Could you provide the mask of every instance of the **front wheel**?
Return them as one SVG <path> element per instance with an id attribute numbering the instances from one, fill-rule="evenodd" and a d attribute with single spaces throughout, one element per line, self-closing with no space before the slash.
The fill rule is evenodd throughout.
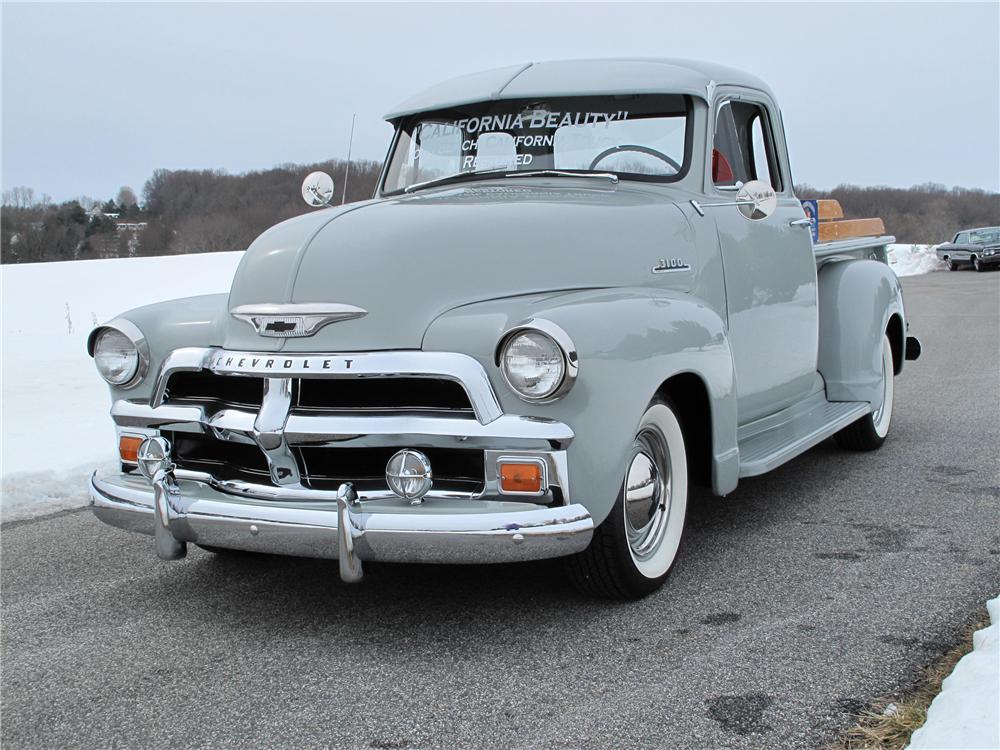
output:
<path id="1" fill-rule="evenodd" d="M 683 431 L 670 403 L 655 402 L 643 414 L 626 462 L 622 487 L 609 515 L 597 529 L 587 550 L 566 559 L 566 569 L 575 586 L 585 594 L 607 598 L 638 599 L 658 589 L 668 576 L 677 555 L 685 522 L 688 488 L 688 468 Z"/>
<path id="2" fill-rule="evenodd" d="M 888 433 L 892 415 L 894 395 L 894 362 L 891 344 L 888 335 L 884 335 L 882 349 L 881 385 L 882 397 L 880 405 L 871 412 L 837 433 L 835 437 L 839 445 L 843 448 L 859 451 L 869 451 L 878 449 L 884 442 Z"/>
<path id="3" fill-rule="evenodd" d="M 982 263 L 978 257 L 973 258 L 973 267 L 976 272 L 984 272 L 986 269 L 985 265 Z"/>

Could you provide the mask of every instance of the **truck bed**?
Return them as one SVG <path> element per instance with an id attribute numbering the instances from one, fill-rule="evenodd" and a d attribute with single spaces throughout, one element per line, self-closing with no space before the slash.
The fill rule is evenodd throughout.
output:
<path id="1" fill-rule="evenodd" d="M 881 236 L 862 237 L 818 243 L 813 246 L 814 254 L 819 265 L 835 257 L 848 257 L 877 260 L 888 264 L 887 251 L 887 246 L 895 242 L 895 237 L 890 235 L 879 235 Z"/>

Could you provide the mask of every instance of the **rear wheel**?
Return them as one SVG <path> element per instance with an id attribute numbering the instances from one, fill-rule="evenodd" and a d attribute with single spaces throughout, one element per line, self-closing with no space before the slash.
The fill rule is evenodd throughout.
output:
<path id="1" fill-rule="evenodd" d="M 835 437 L 840 446 L 849 450 L 868 451 L 878 449 L 884 442 L 888 433 L 892 416 L 894 392 L 894 363 L 891 344 L 887 334 L 883 337 L 882 356 L 882 397 L 880 405 L 871 412 L 837 433 Z"/>
<path id="2" fill-rule="evenodd" d="M 685 521 L 688 489 L 688 468 L 683 432 L 671 404 L 658 402 L 651 405 L 642 417 L 625 466 L 622 488 L 609 515 L 595 531 L 591 543 L 585 551 L 566 559 L 566 569 L 575 586 L 585 594 L 607 598 L 638 599 L 658 589 L 666 579 L 677 556 Z"/>

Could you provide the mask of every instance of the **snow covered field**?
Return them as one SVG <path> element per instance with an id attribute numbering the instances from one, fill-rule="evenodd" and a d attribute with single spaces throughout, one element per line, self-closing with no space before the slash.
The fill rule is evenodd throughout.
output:
<path id="1" fill-rule="evenodd" d="M 86 478 L 95 467 L 115 460 L 114 430 L 107 412 L 110 405 L 108 392 L 85 350 L 86 337 L 93 327 L 133 307 L 178 297 L 227 291 L 242 252 L 0 266 L 2 289 L 2 435 L 0 441 L 0 476 L 2 483 L 0 517 L 8 521 L 86 504 Z M 890 264 L 899 276 L 926 273 L 941 267 L 931 246 L 892 245 Z"/>
<path id="2" fill-rule="evenodd" d="M 115 461 L 115 431 L 107 413 L 110 406 L 109 392 L 86 352 L 86 340 L 91 328 L 131 308 L 177 297 L 227 291 L 242 252 L 197 255 L 10 265 L 0 266 L 0 286 L 2 293 L 2 410 L 0 414 L 0 477 L 2 481 L 0 519 L 8 521 L 86 504 L 86 477 L 101 464 Z"/>

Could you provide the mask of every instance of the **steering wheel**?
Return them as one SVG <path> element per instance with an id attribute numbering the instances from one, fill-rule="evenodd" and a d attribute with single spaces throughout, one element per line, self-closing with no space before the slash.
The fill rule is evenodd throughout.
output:
<path id="1" fill-rule="evenodd" d="M 638 145 L 621 145 L 609 148 L 603 151 L 593 159 L 588 169 L 593 171 L 597 164 L 611 155 L 623 152 L 637 152 L 652 156 L 663 161 L 673 168 L 676 173 L 681 172 L 681 165 L 669 156 L 659 151 L 649 147 Z"/>

